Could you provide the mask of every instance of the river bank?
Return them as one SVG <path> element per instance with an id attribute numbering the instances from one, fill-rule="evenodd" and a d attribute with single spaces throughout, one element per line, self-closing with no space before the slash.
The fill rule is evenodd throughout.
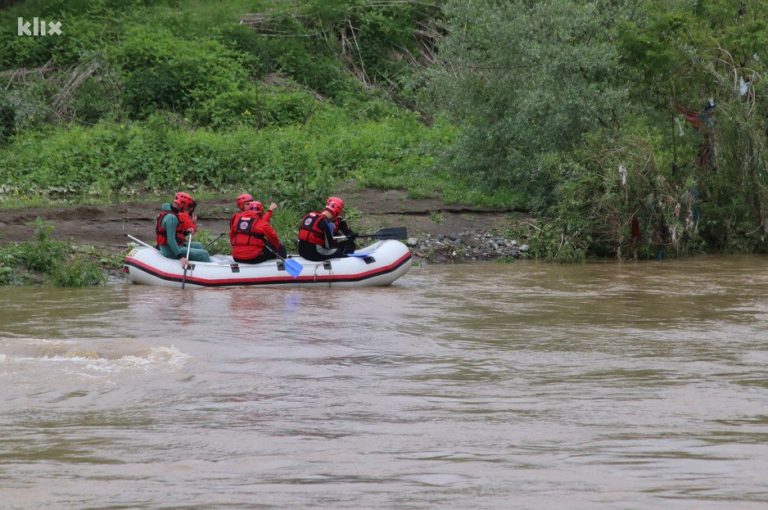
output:
<path id="1" fill-rule="evenodd" d="M 527 219 L 522 213 L 511 210 L 504 211 L 449 204 L 430 198 L 409 198 L 403 190 L 364 190 L 345 191 L 344 198 L 352 210 L 351 221 L 358 232 L 366 232 L 389 226 L 401 226 L 408 229 L 409 237 L 407 242 L 416 257 L 435 263 L 466 262 L 489 260 L 508 260 L 520 256 L 526 243 L 526 239 L 513 239 L 509 233 L 513 225 Z M 52 238 L 78 245 L 88 245 L 96 247 L 111 255 L 123 253 L 128 249 L 129 234 L 151 243 L 154 237 L 154 223 L 160 200 L 145 199 L 133 203 L 94 205 L 75 205 L 44 208 L 32 207 L 0 210 L 0 246 L 15 242 L 29 241 L 33 236 L 35 220 L 39 217 L 53 228 Z M 200 228 L 216 235 L 229 229 L 229 219 L 234 211 L 233 201 L 227 197 L 200 203 L 198 210 Z M 281 232 L 284 238 L 288 238 L 289 233 Z"/>

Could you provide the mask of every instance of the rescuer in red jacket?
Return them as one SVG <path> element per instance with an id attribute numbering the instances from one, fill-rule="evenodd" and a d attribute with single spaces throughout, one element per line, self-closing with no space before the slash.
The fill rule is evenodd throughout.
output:
<path id="1" fill-rule="evenodd" d="M 248 193 L 243 193 L 237 197 L 235 202 L 238 209 L 238 211 L 233 214 L 230 220 L 230 242 L 232 242 L 236 223 L 239 217 L 246 212 L 246 205 L 254 200 L 253 196 Z"/>
<path id="2" fill-rule="evenodd" d="M 247 205 L 245 210 L 237 219 L 230 234 L 232 242 L 232 256 L 236 262 L 255 264 L 277 258 L 278 254 L 282 258 L 286 258 L 286 250 L 282 245 L 276 232 L 270 223 L 272 212 L 277 208 L 277 204 L 271 203 L 269 210 L 265 212 L 261 202 L 252 201 Z"/>
<path id="3" fill-rule="evenodd" d="M 355 241 L 357 234 L 352 231 L 341 215 L 344 208 L 344 201 L 337 197 L 329 197 L 322 211 L 313 211 L 303 217 L 298 234 L 298 247 L 299 255 L 307 260 L 318 261 L 343 257 L 355 250 Z M 344 237 L 344 239 L 334 239 L 334 237 Z"/>

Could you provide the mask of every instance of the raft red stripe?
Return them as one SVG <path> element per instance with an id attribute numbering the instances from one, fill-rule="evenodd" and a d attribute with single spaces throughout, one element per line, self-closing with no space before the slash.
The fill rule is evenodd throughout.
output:
<path id="1" fill-rule="evenodd" d="M 187 275 L 186 283 L 196 283 L 206 286 L 241 285 L 246 284 L 273 283 L 317 282 L 361 280 L 389 272 L 400 266 L 412 257 L 410 251 L 389 265 L 362 273 L 339 275 L 300 276 L 296 278 L 279 276 L 273 277 L 249 278 L 209 279 Z M 132 257 L 126 257 L 124 262 L 166 280 L 182 282 L 183 277 L 179 275 L 162 271 Z"/>

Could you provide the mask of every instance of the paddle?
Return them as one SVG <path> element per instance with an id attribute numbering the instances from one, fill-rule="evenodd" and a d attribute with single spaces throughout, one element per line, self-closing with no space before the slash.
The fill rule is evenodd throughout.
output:
<path id="1" fill-rule="evenodd" d="M 222 237 L 227 234 L 226 232 L 220 234 L 213 240 L 207 244 L 204 248 L 206 250 L 213 244 L 217 241 Z"/>
<path id="2" fill-rule="evenodd" d="M 403 240 L 407 239 L 407 231 L 405 227 L 391 227 L 389 228 L 383 228 L 373 234 L 358 235 L 357 238 L 375 238 L 385 240 Z M 335 236 L 334 239 L 347 239 L 347 236 Z"/>
<path id="3" fill-rule="evenodd" d="M 185 287 L 187 271 L 189 266 L 189 257 L 192 241 L 192 234 L 190 231 L 189 236 L 186 257 L 186 262 L 184 266 L 184 269 L 182 283 L 182 291 Z"/>
<path id="4" fill-rule="evenodd" d="M 157 250 L 157 248 L 148 244 L 129 234 L 126 234 L 127 237 L 140 244 L 146 247 Z"/>
<path id="5" fill-rule="evenodd" d="M 303 266 L 297 261 L 293 259 L 287 258 L 289 259 L 284 258 L 277 253 L 268 243 L 264 243 L 264 247 L 274 254 L 277 258 L 283 262 L 286 270 L 291 276 L 292 278 L 296 279 L 303 270 Z"/>

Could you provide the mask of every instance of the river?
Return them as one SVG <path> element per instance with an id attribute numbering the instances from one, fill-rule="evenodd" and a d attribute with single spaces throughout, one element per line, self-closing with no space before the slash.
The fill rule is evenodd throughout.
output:
<path id="1" fill-rule="evenodd" d="M 4 508 L 194 508 L 677 509 L 768 508 L 768 276 L 766 257 L 712 257 L 680 261 L 554 265 L 527 263 L 415 267 L 393 287 L 373 289 L 225 289 L 189 291 L 126 285 L 80 290 L 42 288 L 0 289 L 0 506 Z"/>

